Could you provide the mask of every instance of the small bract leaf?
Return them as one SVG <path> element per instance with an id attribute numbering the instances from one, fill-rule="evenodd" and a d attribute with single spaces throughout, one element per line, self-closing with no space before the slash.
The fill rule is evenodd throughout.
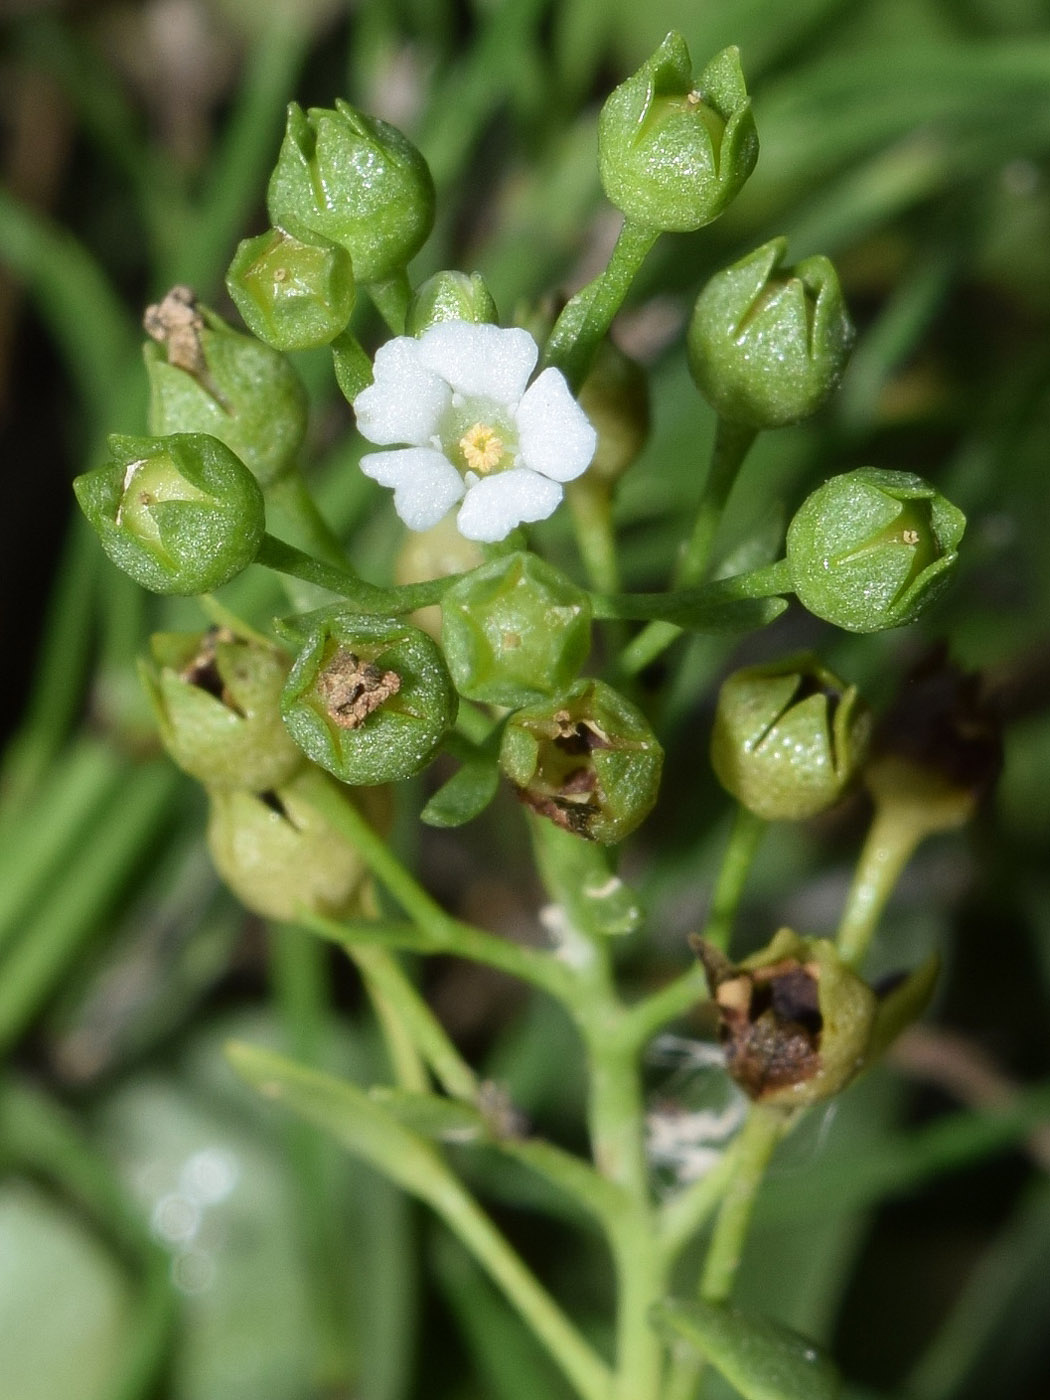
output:
<path id="1" fill-rule="evenodd" d="M 841 1378 L 834 1364 L 813 1345 L 792 1330 L 762 1317 L 750 1316 L 735 1309 L 696 1302 L 668 1300 L 657 1305 L 652 1315 L 655 1326 L 671 1338 L 686 1340 L 735 1387 L 744 1400 L 835 1400 L 841 1389 Z"/>
<path id="2" fill-rule="evenodd" d="M 494 760 L 481 758 L 464 764 L 430 799 L 421 812 L 421 820 L 432 826 L 442 828 L 458 827 L 476 818 L 486 809 L 498 790 L 499 770 Z"/>

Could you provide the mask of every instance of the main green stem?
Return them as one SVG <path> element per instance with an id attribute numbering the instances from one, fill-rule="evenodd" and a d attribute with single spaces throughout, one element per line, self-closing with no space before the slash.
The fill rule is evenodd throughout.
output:
<path id="1" fill-rule="evenodd" d="M 564 308 L 551 333 L 544 352 L 544 365 L 561 369 L 574 393 L 578 391 L 590 368 L 598 348 L 620 308 L 641 265 L 659 236 L 659 231 L 635 223 L 628 218 L 623 225 L 609 262 L 602 273 L 573 296 Z"/>
<path id="2" fill-rule="evenodd" d="M 538 867 L 549 893 L 561 911 L 561 952 L 573 975 L 561 998 L 573 1016 L 585 1045 L 589 1069 L 588 1121 L 594 1162 L 599 1172 L 622 1188 L 629 1203 L 610 1229 L 609 1237 L 617 1273 L 617 1362 L 614 1394 L 617 1400 L 657 1400 L 662 1369 L 662 1345 L 648 1320 L 651 1307 L 664 1294 L 666 1274 L 650 1197 L 645 1142 L 644 1098 L 639 1067 L 639 1042 L 627 1033 L 629 1013 L 617 994 L 608 938 L 571 922 L 572 882 L 578 879 L 578 869 L 559 832 L 551 832 L 540 817 L 531 820 Z"/>
<path id="3" fill-rule="evenodd" d="M 708 1303 L 724 1303 L 729 1298 L 740 1262 L 756 1199 L 772 1154 L 787 1125 L 788 1119 L 783 1111 L 753 1104 L 734 1150 L 735 1170 L 721 1205 L 700 1279 L 700 1296 Z"/>
<path id="4" fill-rule="evenodd" d="M 790 1117 L 782 1111 L 752 1104 L 748 1117 L 727 1155 L 733 1169 L 726 1171 L 727 1182 L 700 1278 L 699 1290 L 702 1300 L 712 1304 L 725 1304 L 731 1295 L 750 1225 L 756 1199 L 774 1149 L 790 1123 Z M 682 1353 L 672 1363 L 663 1400 L 693 1400 L 704 1366 L 703 1359 L 694 1353 Z"/>
<path id="5" fill-rule="evenodd" d="M 917 807 L 887 803 L 878 805 L 854 874 L 837 935 L 839 951 L 845 963 L 857 969 L 863 961 L 880 917 L 902 873 L 918 846 L 931 830 Z"/>
<path id="6" fill-rule="evenodd" d="M 717 530 L 729 496 L 743 462 L 756 436 L 755 430 L 720 419 L 717 425 L 709 471 L 698 507 L 692 531 L 675 568 L 672 582 L 679 588 L 700 584 L 707 573 Z M 652 663 L 682 630 L 670 623 L 656 622 L 646 627 L 629 645 L 621 656 L 621 669 L 627 674 L 636 674 Z"/>
<path id="7" fill-rule="evenodd" d="M 743 805 L 737 805 L 732 828 L 712 897 L 711 907 L 702 937 L 724 952 L 728 949 L 733 924 L 747 878 L 752 866 L 767 824 Z"/>
<path id="8" fill-rule="evenodd" d="M 403 268 L 387 279 L 367 284 L 366 289 L 373 303 L 394 336 L 404 335 L 407 312 L 412 296 L 412 289 L 406 272 Z"/>
<path id="9" fill-rule="evenodd" d="M 725 951 L 728 947 L 732 928 L 748 876 L 766 825 L 745 808 L 738 806 L 717 878 L 708 917 L 699 937 Z M 641 1049 L 657 1031 L 707 997 L 708 991 L 703 971 L 697 960 L 686 971 L 658 991 L 651 994 L 629 1009 L 625 1029 L 632 1042 Z"/>

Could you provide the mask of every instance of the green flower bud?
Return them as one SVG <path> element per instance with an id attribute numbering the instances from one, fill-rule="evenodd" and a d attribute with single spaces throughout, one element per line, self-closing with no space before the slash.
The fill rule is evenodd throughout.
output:
<path id="1" fill-rule="evenodd" d="M 304 240 L 320 235 L 342 246 L 350 255 L 357 280 L 366 283 L 381 281 L 403 268 L 425 242 L 434 221 L 434 185 L 424 158 L 400 131 L 383 121 L 361 114 L 344 101 L 337 99 L 335 109 L 312 109 L 306 115 L 296 103 L 289 105 L 285 137 L 267 190 L 270 221 Z"/>
<path id="2" fill-rule="evenodd" d="M 836 803 L 862 766 L 872 730 L 871 714 L 854 686 L 847 686 L 811 654 L 739 669 L 724 682 L 719 695 L 711 744 L 711 763 L 720 782 L 739 802 L 764 820 L 804 820 Z"/>
<path id="3" fill-rule="evenodd" d="M 581 386 L 578 400 L 597 434 L 597 444 L 594 457 L 586 473 L 568 486 L 569 490 L 599 486 L 608 491 L 623 475 L 639 455 L 649 435 L 650 411 L 648 378 L 641 365 L 627 356 L 606 338 L 601 343 L 592 368 Z"/>
<path id="4" fill-rule="evenodd" d="M 140 674 L 155 714 L 162 742 L 177 766 L 211 788 L 234 788 L 260 792 L 285 784 L 304 763 L 303 755 L 288 734 L 280 717 L 279 702 L 291 659 L 279 649 L 252 638 L 238 637 L 229 628 L 214 628 L 204 633 L 157 633 L 150 639 L 150 659 L 140 662 Z"/>
<path id="5" fill-rule="evenodd" d="M 518 711 L 507 722 L 501 745 L 500 766 L 527 805 L 570 833 L 606 844 L 616 844 L 639 826 L 656 802 L 664 753 L 644 716 L 622 696 L 601 681 L 580 680 L 562 697 Z"/>
<path id="6" fill-rule="evenodd" d="M 877 999 L 873 990 L 844 964 L 831 940 L 801 938 L 789 929 L 780 930 L 768 946 L 736 966 L 711 945 L 700 939 L 698 949 L 719 1014 L 719 1038 L 724 1047 L 728 1073 L 750 1097 L 763 1103 L 795 1107 L 818 1102 L 840 1091 L 865 1065 L 876 1017 Z"/>
<path id="7" fill-rule="evenodd" d="M 793 267 L 782 267 L 788 240 L 777 238 L 716 275 L 705 285 L 696 302 L 687 337 L 691 373 L 699 389 L 723 419 L 761 430 L 793 424 L 816 413 L 838 385 L 855 336 L 832 263 L 822 256 L 809 257 Z"/>
<path id="8" fill-rule="evenodd" d="M 805 608 L 819 617 L 849 631 L 870 632 L 909 624 L 943 591 L 958 560 L 957 548 L 965 529 L 965 516 L 923 479 L 910 473 L 863 468 L 830 479 L 808 497 L 793 519 L 787 532 L 787 558 L 794 590 Z"/>
<path id="9" fill-rule="evenodd" d="M 888 1047 L 894 1038 L 922 1013 L 931 996 L 938 969 L 937 958 L 929 959 L 909 975 L 892 977 L 882 989 L 873 989 L 847 966 L 833 941 L 815 938 L 805 939 L 785 927 L 762 949 L 735 966 L 716 947 L 699 938 L 694 942 L 719 1014 L 719 1033 L 729 1074 L 751 1098 L 764 1104 L 797 1107 L 819 1102 L 837 1093 Z"/>
<path id="10" fill-rule="evenodd" d="M 736 47 L 725 49 L 712 60 L 694 83 L 691 57 L 681 35 L 672 31 L 642 67 L 608 97 L 599 118 L 599 171 L 608 199 L 631 220 L 655 229 L 680 232 L 696 230 L 714 220 L 735 197 L 753 169 L 758 156 L 758 139 Z"/>
<path id="11" fill-rule="evenodd" d="M 556 568 L 530 553 L 519 552 L 489 562 L 460 580 L 445 594 L 442 603 L 442 640 L 447 662 L 458 692 L 472 700 L 514 707 L 562 692 L 575 679 L 589 654 L 591 611 L 589 597 Z"/>
<path id="12" fill-rule="evenodd" d="M 405 335 L 418 336 L 434 324 L 452 320 L 462 320 L 478 324 L 483 323 L 497 324 L 499 319 L 496 305 L 481 275 L 475 272 L 469 275 L 456 271 L 441 271 L 429 278 L 418 287 L 409 305 L 406 320 Z"/>
<path id="13" fill-rule="evenodd" d="M 156 438 L 109 437 L 108 444 L 112 461 L 75 479 L 73 486 L 78 502 L 110 559 L 144 588 L 157 593 L 191 596 L 214 590 L 240 573 L 256 556 L 265 531 L 265 512 L 261 490 L 249 470 L 227 446 L 207 434 L 180 433 Z"/>
<path id="14" fill-rule="evenodd" d="M 211 791 L 207 839 L 211 857 L 221 878 L 248 909 L 266 918 L 291 921 L 302 911 L 338 918 L 355 912 L 368 886 L 368 872 L 355 847 L 327 821 L 310 798 L 319 780 L 332 781 L 312 770 L 306 769 L 283 786 L 259 795 L 237 789 Z M 378 791 L 375 798 L 354 795 L 375 825 L 387 825 L 376 807 L 374 815 L 364 803 L 384 805 Z"/>
<path id="15" fill-rule="evenodd" d="M 159 435 L 180 432 L 209 433 L 234 451 L 264 488 L 293 467 L 305 436 L 307 421 L 307 401 L 304 387 L 292 367 L 277 351 L 249 336 L 234 331 L 215 314 L 200 306 L 188 288 L 175 286 L 159 305 L 147 309 L 144 326 L 156 344 L 146 343 L 144 353 L 150 387 L 149 421 L 151 431 Z"/>
<path id="16" fill-rule="evenodd" d="M 327 346 L 347 327 L 354 306 L 356 293 L 351 260 L 345 249 L 319 237 L 305 243 L 282 229 L 276 228 L 239 244 L 226 277 L 227 290 L 252 334 L 279 352 Z"/>
<path id="17" fill-rule="evenodd" d="M 284 624 L 282 630 L 303 642 L 282 695 L 282 713 L 291 736 L 311 759 L 347 783 L 371 786 L 411 776 L 431 761 L 456 717 L 457 699 L 441 652 L 429 636 L 403 621 L 367 616 L 336 607 Z"/>

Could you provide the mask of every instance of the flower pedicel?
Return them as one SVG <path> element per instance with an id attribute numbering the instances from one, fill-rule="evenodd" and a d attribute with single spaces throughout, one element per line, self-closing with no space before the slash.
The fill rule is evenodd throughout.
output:
<path id="1" fill-rule="evenodd" d="M 528 385 L 539 354 L 536 344 L 525 330 L 456 321 L 434 324 L 417 339 L 399 336 L 381 347 L 375 357 L 374 382 L 353 401 L 359 430 L 367 440 L 396 450 L 364 455 L 361 471 L 394 491 L 394 505 L 403 522 L 414 531 L 431 528 L 460 501 L 457 524 L 464 537 L 484 542 L 500 542 L 519 524 L 547 519 L 561 502 L 564 484 L 582 475 L 595 455 L 596 434 L 559 371 L 549 367 Z"/>

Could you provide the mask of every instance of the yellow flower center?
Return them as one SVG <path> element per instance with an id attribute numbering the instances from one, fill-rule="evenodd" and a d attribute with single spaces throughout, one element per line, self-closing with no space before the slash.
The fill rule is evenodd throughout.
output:
<path id="1" fill-rule="evenodd" d="M 490 425 L 478 421 L 460 439 L 458 445 L 468 469 L 483 475 L 488 474 L 500 464 L 505 452 L 504 442 Z"/>

